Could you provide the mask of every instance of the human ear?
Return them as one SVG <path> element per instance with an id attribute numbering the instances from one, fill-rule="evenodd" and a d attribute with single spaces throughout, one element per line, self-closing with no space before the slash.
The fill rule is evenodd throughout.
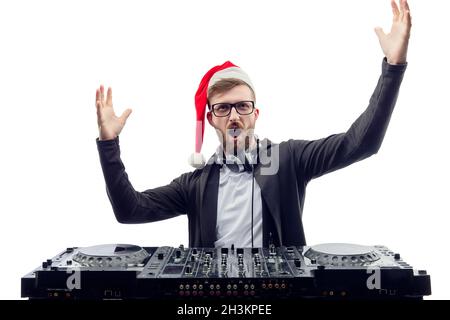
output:
<path id="1" fill-rule="evenodd" d="M 212 120 L 212 114 L 209 110 L 209 112 L 207 112 L 206 116 L 209 123 L 212 127 L 216 127 L 215 126 Z"/>

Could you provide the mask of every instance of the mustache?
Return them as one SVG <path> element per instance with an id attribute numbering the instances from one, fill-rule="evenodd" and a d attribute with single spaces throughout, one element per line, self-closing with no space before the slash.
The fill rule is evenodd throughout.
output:
<path id="1" fill-rule="evenodd" d="M 236 122 L 232 123 L 227 126 L 227 129 L 242 129 L 244 128 L 243 124 Z"/>

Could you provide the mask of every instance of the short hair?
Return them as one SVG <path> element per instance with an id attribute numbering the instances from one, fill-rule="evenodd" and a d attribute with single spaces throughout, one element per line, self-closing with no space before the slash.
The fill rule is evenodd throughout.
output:
<path id="1" fill-rule="evenodd" d="M 208 101 L 208 106 L 210 109 L 210 98 L 216 95 L 222 94 L 227 92 L 237 86 L 243 85 L 247 86 L 250 90 L 254 100 L 256 99 L 254 90 L 244 81 L 240 79 L 234 78 L 225 78 L 227 79 L 222 79 L 218 81 L 210 87 L 208 89 L 208 95 L 207 93 Z"/>

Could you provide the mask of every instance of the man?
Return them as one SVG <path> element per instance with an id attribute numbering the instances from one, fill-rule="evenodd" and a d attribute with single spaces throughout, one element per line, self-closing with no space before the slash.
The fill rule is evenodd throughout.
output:
<path id="1" fill-rule="evenodd" d="M 197 126 L 196 137 L 196 153 L 191 156 L 191 163 L 198 168 L 194 171 L 186 173 L 175 179 L 168 185 L 140 192 L 135 190 L 129 181 L 121 160 L 118 137 L 131 111 L 127 109 L 119 118 L 115 115 L 112 105 L 112 91 L 109 87 L 105 96 L 103 85 L 96 92 L 96 102 L 99 133 L 97 144 L 108 193 L 117 220 L 122 223 L 140 223 L 157 221 L 187 213 L 189 226 L 189 246 L 194 247 L 236 247 L 267 246 L 271 241 L 276 245 L 306 245 L 302 222 L 302 214 L 306 184 L 312 179 L 373 155 L 379 150 L 395 104 L 405 69 L 411 21 L 407 0 L 400 0 L 399 6 L 392 0 L 393 20 L 391 31 L 386 35 L 381 28 L 374 28 L 385 56 L 382 63 L 382 72 L 368 107 L 346 132 L 315 141 L 289 140 L 276 144 L 267 139 L 261 141 L 253 132 L 260 113 L 255 104 L 255 90 L 247 74 L 241 69 L 229 62 L 211 69 L 203 77 L 196 95 Z M 200 152 L 203 135 L 205 112 L 209 124 L 216 129 L 220 142 L 216 152 L 206 164 Z"/>

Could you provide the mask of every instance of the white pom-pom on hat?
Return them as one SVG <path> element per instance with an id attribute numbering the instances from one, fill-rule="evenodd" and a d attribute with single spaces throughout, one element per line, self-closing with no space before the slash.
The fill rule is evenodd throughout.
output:
<path id="1" fill-rule="evenodd" d="M 206 163 L 205 158 L 202 153 L 193 152 L 189 157 L 188 161 L 191 166 L 197 169 L 200 169 L 204 167 Z"/>

